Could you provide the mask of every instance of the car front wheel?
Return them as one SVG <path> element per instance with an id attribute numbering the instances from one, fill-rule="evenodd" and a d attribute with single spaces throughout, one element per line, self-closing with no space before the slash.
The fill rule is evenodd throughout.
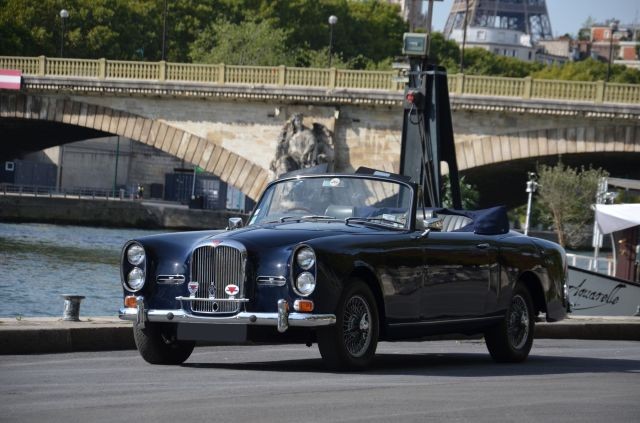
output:
<path id="1" fill-rule="evenodd" d="M 147 323 L 144 329 L 134 324 L 133 330 L 135 343 L 138 350 L 143 359 L 151 364 L 170 365 L 177 365 L 182 363 L 188 359 L 192 352 L 195 346 L 195 342 L 191 341 L 180 341 L 176 339 L 176 334 L 175 325 Z"/>
<path id="2" fill-rule="evenodd" d="M 531 349 L 534 337 L 534 310 L 531 297 L 527 289 L 522 285 L 518 284 L 514 290 L 508 310 L 505 317 L 502 322 L 489 330 L 485 334 L 485 341 L 488 349 L 493 359 L 497 362 L 520 362 L 526 359 Z"/>
<path id="3" fill-rule="evenodd" d="M 317 334 L 320 353 L 327 367 L 334 369 L 361 369 L 366 367 L 372 362 L 375 355 L 379 333 L 379 322 L 377 306 L 373 295 L 370 289 L 363 281 L 356 279 L 346 286 L 338 303 L 335 325 L 319 329 Z"/>

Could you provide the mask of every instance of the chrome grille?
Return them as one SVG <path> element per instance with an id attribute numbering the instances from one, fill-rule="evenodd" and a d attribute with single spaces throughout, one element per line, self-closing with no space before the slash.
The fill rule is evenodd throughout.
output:
<path id="1" fill-rule="evenodd" d="M 244 298 L 244 266 L 243 251 L 233 247 L 220 245 L 216 247 L 210 246 L 199 247 L 192 252 L 191 269 L 191 280 L 199 282 L 198 290 L 195 295 L 196 299 L 210 299 L 212 293 L 214 298 L 225 299 L 230 298 L 225 292 L 225 287 L 232 283 L 238 286 L 239 292 L 234 296 L 237 300 Z M 207 313 L 234 313 L 239 311 L 240 303 L 227 301 L 196 301 L 191 301 L 193 311 Z"/>

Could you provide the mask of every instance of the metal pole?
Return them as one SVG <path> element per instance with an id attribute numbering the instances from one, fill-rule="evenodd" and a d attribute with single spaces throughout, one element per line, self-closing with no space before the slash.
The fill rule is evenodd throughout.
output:
<path id="1" fill-rule="evenodd" d="M 333 33 L 333 29 L 338 20 L 338 19 L 335 15 L 331 15 L 328 19 L 328 22 L 330 26 L 330 38 L 329 42 L 328 61 L 328 66 L 330 69 L 332 62 L 332 55 Z"/>
<path id="2" fill-rule="evenodd" d="M 615 21 L 612 21 L 610 25 L 610 35 L 609 56 L 607 69 L 606 82 L 609 82 L 611 71 L 612 61 L 613 43 L 613 39 L 614 33 L 617 29 L 617 25 Z"/>
<path id="3" fill-rule="evenodd" d="M 328 66 L 330 69 L 332 62 L 332 53 L 333 33 L 333 25 L 330 25 L 330 38 L 329 42 L 328 61 Z"/>
<path id="4" fill-rule="evenodd" d="M 195 198 L 195 189 L 196 179 L 197 167 L 198 166 L 194 167 L 193 174 L 192 188 L 191 199 L 194 200 Z"/>
<path id="5" fill-rule="evenodd" d="M 426 28 L 426 33 L 429 34 L 431 33 L 432 21 L 433 10 L 433 6 L 434 0 L 429 0 L 428 3 L 427 17 Z M 427 55 L 428 55 L 430 51 L 430 41 L 431 37 L 428 38 Z"/>
<path id="6" fill-rule="evenodd" d="M 460 73 L 463 74 L 464 72 L 464 53 L 466 44 L 467 32 L 469 4 L 468 0 L 465 0 L 465 13 L 463 31 L 463 38 L 461 51 L 460 56 Z M 463 89 L 461 89 L 461 94 L 463 91 Z"/>
<path id="7" fill-rule="evenodd" d="M 120 136 L 118 136 L 117 139 L 116 153 L 115 162 L 114 181 L 113 184 L 113 196 L 115 200 L 116 194 L 117 178 L 118 170 L 119 152 Z"/>
<path id="8" fill-rule="evenodd" d="M 162 49 L 161 60 L 164 61 L 166 57 L 166 31 L 167 17 L 168 9 L 167 0 L 164 1 L 163 22 L 162 44 Z"/>
<path id="9" fill-rule="evenodd" d="M 61 18 L 61 33 L 60 52 L 60 57 L 63 58 L 64 54 L 64 41 L 65 23 L 65 19 L 63 18 Z"/>
<path id="10" fill-rule="evenodd" d="M 532 203 L 533 191 L 529 191 L 528 196 L 528 201 L 527 205 L 526 218 L 524 231 L 524 235 L 528 237 L 528 233 L 530 224 L 530 219 Z"/>
<path id="11" fill-rule="evenodd" d="M 69 17 L 69 13 L 66 9 L 62 9 L 61 11 L 60 9 L 59 15 L 61 19 L 61 29 L 60 50 L 60 57 L 62 58 L 64 54 L 64 40 L 65 24 L 65 20 Z"/>
<path id="12" fill-rule="evenodd" d="M 527 236 L 529 231 L 532 202 L 533 193 L 535 192 L 538 185 L 535 180 L 536 176 L 534 172 L 528 172 L 529 179 L 526 184 L 526 191 L 528 194 L 528 198 L 526 216 L 524 232 L 524 235 Z"/>

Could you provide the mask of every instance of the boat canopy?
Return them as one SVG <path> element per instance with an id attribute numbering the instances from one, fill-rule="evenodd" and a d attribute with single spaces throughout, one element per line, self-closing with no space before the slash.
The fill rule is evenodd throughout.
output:
<path id="1" fill-rule="evenodd" d="M 640 204 L 615 204 L 613 205 L 597 204 L 595 206 L 595 215 L 596 221 L 600 230 L 603 234 L 607 234 L 640 225 Z"/>

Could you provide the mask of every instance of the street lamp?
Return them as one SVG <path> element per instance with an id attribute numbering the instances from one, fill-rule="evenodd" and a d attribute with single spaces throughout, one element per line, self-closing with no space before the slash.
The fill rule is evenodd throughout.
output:
<path id="1" fill-rule="evenodd" d="M 64 51 L 64 42 L 65 22 L 68 17 L 69 17 L 69 13 L 66 9 L 62 9 L 59 13 L 59 15 L 61 19 L 61 31 L 60 52 L 60 57 L 63 57 Z"/>
<path id="2" fill-rule="evenodd" d="M 528 194 L 528 200 L 527 205 L 525 226 L 524 231 L 524 235 L 527 236 L 529 231 L 532 202 L 533 193 L 535 192 L 539 185 L 536 181 L 537 175 L 533 172 L 528 172 L 528 180 L 526 184 L 526 191 Z"/>
<path id="3" fill-rule="evenodd" d="M 332 55 L 333 33 L 333 29 L 338 20 L 338 19 L 335 15 L 331 15 L 328 19 L 328 22 L 330 26 L 330 35 L 329 46 L 328 59 L 329 67 L 331 67 L 332 59 Z"/>
<path id="4" fill-rule="evenodd" d="M 613 47 L 613 43 L 614 33 L 617 31 L 618 27 L 617 22 L 616 20 L 612 20 L 609 25 L 610 31 L 610 35 L 609 54 L 607 71 L 606 82 L 609 82 L 611 71 Z"/>
<path id="5" fill-rule="evenodd" d="M 164 61 L 166 57 L 166 35 L 167 15 L 168 11 L 167 0 L 164 1 L 163 20 L 163 24 L 162 43 L 162 47 L 161 60 Z"/>

